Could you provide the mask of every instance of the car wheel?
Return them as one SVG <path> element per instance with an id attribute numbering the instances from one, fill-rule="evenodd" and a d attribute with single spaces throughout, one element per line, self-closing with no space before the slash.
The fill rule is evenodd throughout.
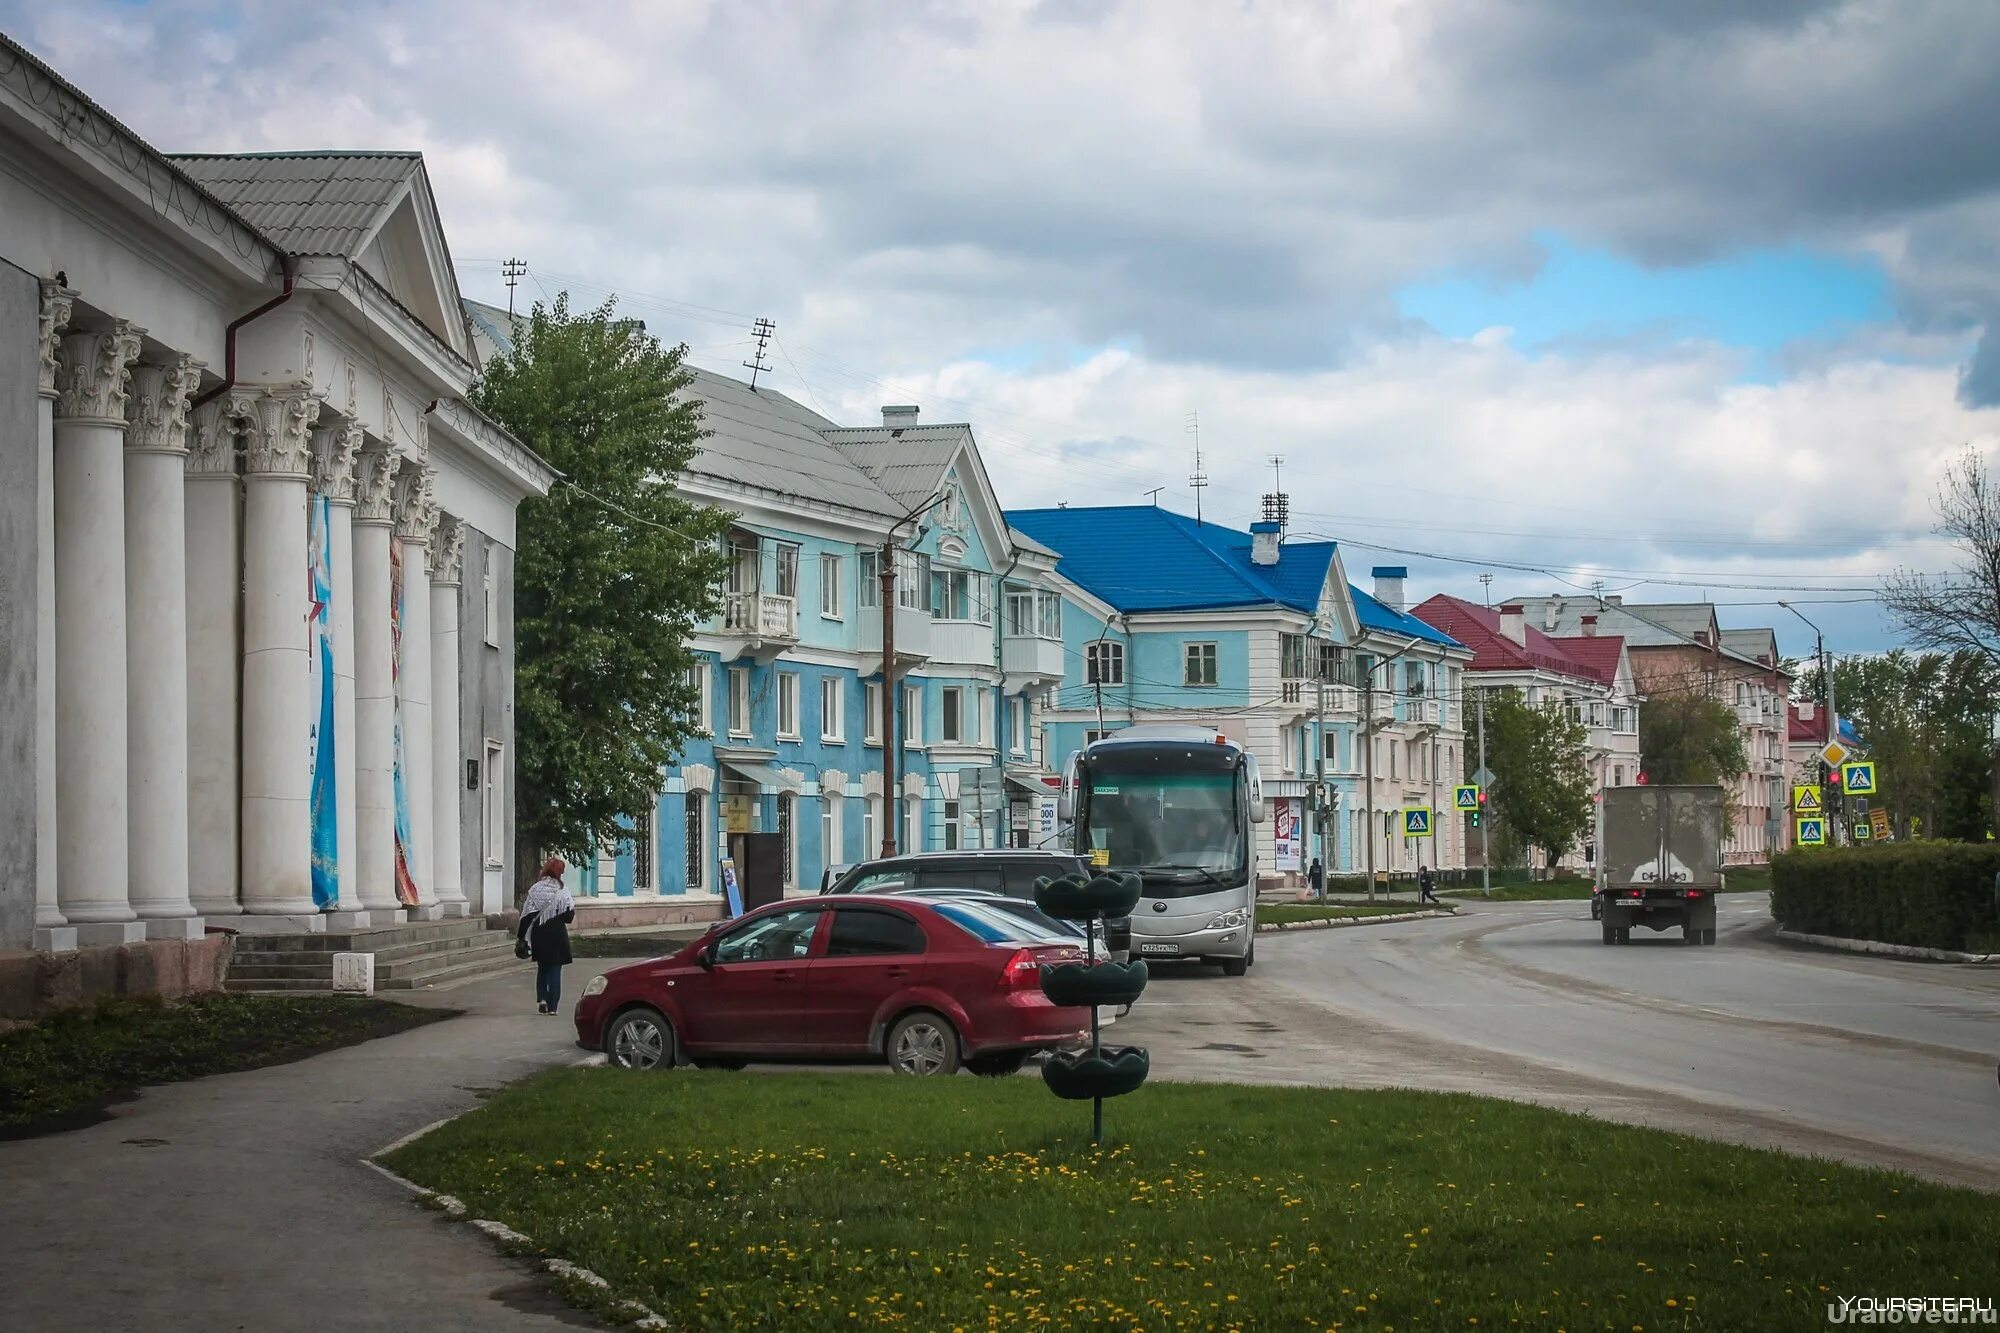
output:
<path id="1" fill-rule="evenodd" d="M 606 1033 L 604 1048 L 611 1064 L 621 1068 L 647 1071 L 673 1067 L 676 1054 L 676 1041 L 670 1022 L 658 1012 L 649 1008 L 637 1008 L 621 1014 Z"/>
<path id="2" fill-rule="evenodd" d="M 1708 946 L 1714 946 L 1717 942 L 1717 932 L 1713 927 L 1703 930 L 1701 943 Z"/>
<path id="3" fill-rule="evenodd" d="M 1609 946 L 1617 943 L 1617 933 L 1614 927 L 1607 924 L 1602 927 L 1602 944 Z"/>
<path id="4" fill-rule="evenodd" d="M 965 1067 L 974 1074 L 985 1077 L 1002 1077 L 1017 1073 L 1024 1065 L 1029 1054 L 1025 1049 L 971 1057 L 965 1061 Z"/>
<path id="5" fill-rule="evenodd" d="M 895 1072 L 919 1076 L 948 1075 L 956 1072 L 960 1064 L 959 1036 L 948 1020 L 934 1013 L 919 1012 L 904 1016 L 890 1029 L 885 1046 L 890 1065 Z"/>

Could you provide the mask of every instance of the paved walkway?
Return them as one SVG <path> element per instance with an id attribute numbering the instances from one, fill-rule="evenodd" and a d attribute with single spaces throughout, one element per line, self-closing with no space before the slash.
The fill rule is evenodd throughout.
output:
<path id="1" fill-rule="evenodd" d="M 297 1063 L 148 1090 L 96 1127 L 0 1145 L 0 1230 L 7 1247 L 4 1325 L 19 1329 L 277 1330 L 549 1330 L 603 1327 L 565 1305 L 526 1263 L 501 1258 L 483 1235 L 413 1206 L 406 1192 L 361 1163 L 360 1158 L 418 1127 L 474 1106 L 482 1091 L 580 1057 L 571 1023 L 534 1014 L 531 972 L 397 998 L 467 1011 L 458 1018 Z M 566 1003 L 614 961 L 580 960 L 565 974 Z"/>

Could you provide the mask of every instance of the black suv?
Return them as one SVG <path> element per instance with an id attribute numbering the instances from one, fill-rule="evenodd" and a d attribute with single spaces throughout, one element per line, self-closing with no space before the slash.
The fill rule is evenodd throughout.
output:
<path id="1" fill-rule="evenodd" d="M 953 851 L 918 853 L 861 862 L 850 866 L 822 892 L 832 894 L 863 892 L 891 893 L 911 889 L 963 889 L 984 890 L 1019 899 L 1034 900 L 1034 883 L 1040 877 L 1089 872 L 1083 859 L 1066 853 L 1013 849 L 999 849 L 988 851 Z M 1115 955 L 1125 955 L 1130 949 L 1130 918 L 1108 920 L 1106 946 Z"/>

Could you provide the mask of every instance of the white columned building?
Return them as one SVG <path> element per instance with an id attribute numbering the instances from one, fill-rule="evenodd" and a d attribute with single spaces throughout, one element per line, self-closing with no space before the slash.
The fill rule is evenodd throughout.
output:
<path id="1" fill-rule="evenodd" d="M 460 732 L 460 684 L 459 603 L 464 535 L 463 525 L 454 517 L 441 514 L 430 551 L 432 790 L 431 794 L 434 890 L 437 902 L 447 917 L 465 916 L 469 910 L 462 877 L 461 821 L 457 793 L 463 748 Z"/>
<path id="2" fill-rule="evenodd" d="M 189 878 L 192 908 L 203 917 L 227 916 L 240 911 L 239 823 L 241 596 L 242 563 L 240 482 L 236 470 L 238 425 L 218 398 L 192 411 L 185 482 L 185 594 L 187 675 Z"/>
<path id="3" fill-rule="evenodd" d="M 361 909 L 374 914 L 400 913 L 396 872 L 395 736 L 396 732 L 391 555 L 394 483 L 402 457 L 387 450 L 373 450 L 360 454 L 352 532 L 355 627 L 356 729 L 356 887 Z"/>
<path id="4" fill-rule="evenodd" d="M 396 508 L 396 534 L 400 573 L 395 672 L 401 782 L 400 803 L 408 810 L 407 837 L 401 845 L 402 873 L 415 897 L 406 904 L 414 919 L 441 916 L 434 885 L 434 870 L 429 861 L 434 846 L 432 725 L 430 711 L 431 675 L 431 602 L 428 563 L 430 541 L 438 521 L 434 473 L 425 465 L 404 468 L 399 479 Z"/>
<path id="5" fill-rule="evenodd" d="M 44 815 L 33 830 L 36 859 L 34 931 L 32 941 L 37 949 L 74 948 L 78 938 L 60 910 L 57 873 L 56 650 L 54 438 L 58 337 L 69 324 L 74 294 L 52 280 L 38 282 L 37 382 L 34 457 L 37 566 L 36 570 L 35 757 L 35 805 Z"/>
<path id="6" fill-rule="evenodd" d="M 340 925 L 349 927 L 373 924 L 358 896 L 358 863 L 355 641 L 353 526 L 358 458 L 366 433 L 352 418 L 314 433 L 313 491 L 326 501 L 329 602 L 327 607 L 334 784 L 337 811 L 334 912 Z"/>

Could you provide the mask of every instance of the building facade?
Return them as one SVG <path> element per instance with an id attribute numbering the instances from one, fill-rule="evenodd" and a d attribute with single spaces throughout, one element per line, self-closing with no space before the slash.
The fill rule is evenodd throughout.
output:
<path id="1" fill-rule="evenodd" d="M 11 869 L 0 892 L 0 947 L 65 948 L 199 937 L 208 926 L 283 933 L 477 912 L 504 905 L 511 878 L 511 558 L 516 504 L 554 481 L 540 460 L 466 401 L 475 367 L 423 159 L 414 154 L 334 153 L 164 157 L 19 47 L 7 42 L 0 97 L 0 434 L 9 484 L 0 517 L 0 626 L 8 646 L 0 725 L 10 776 L 0 801 L 0 847 Z"/>

